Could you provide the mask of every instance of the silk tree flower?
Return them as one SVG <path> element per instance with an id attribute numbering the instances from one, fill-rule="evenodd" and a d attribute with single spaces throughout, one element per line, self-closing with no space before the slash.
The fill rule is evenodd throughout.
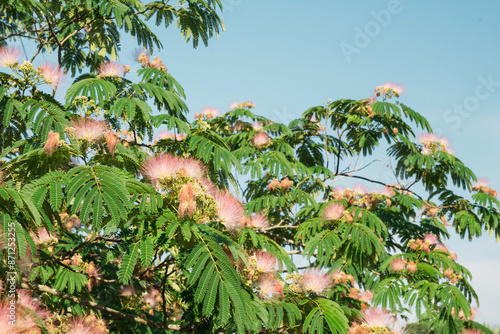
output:
<path id="1" fill-rule="evenodd" d="M 85 140 L 91 142 L 100 142 L 108 131 L 108 125 L 103 121 L 99 121 L 89 118 L 82 117 L 78 120 L 71 120 L 72 127 L 68 128 L 69 133 L 76 139 L 81 140 Z"/>
<path id="2" fill-rule="evenodd" d="M 215 108 L 206 106 L 202 110 L 202 114 L 206 116 L 208 120 L 209 119 L 214 118 L 219 114 L 219 110 Z"/>
<path id="3" fill-rule="evenodd" d="M 192 217 L 196 208 L 195 194 L 193 186 L 190 182 L 187 182 L 181 189 L 179 193 L 179 206 L 178 210 L 182 219 L 186 214 L 188 217 Z"/>
<path id="4" fill-rule="evenodd" d="M 191 157 L 186 157 L 188 158 L 183 158 L 179 160 L 179 162 L 178 171 L 181 176 L 185 176 L 195 178 L 201 178 L 206 172 L 206 166 L 200 161 Z"/>
<path id="5" fill-rule="evenodd" d="M 423 241 L 428 243 L 431 244 L 437 244 L 435 243 L 439 242 L 439 238 L 435 235 L 430 233 L 426 233 L 424 236 L 424 237 Z"/>
<path id="6" fill-rule="evenodd" d="M 273 255 L 264 251 L 257 251 L 252 255 L 251 260 L 253 260 L 255 267 L 256 271 L 260 273 L 272 273 L 276 271 L 277 262 L 277 258 Z"/>
<path id="7" fill-rule="evenodd" d="M 30 234 L 34 241 L 36 245 L 48 244 L 53 242 L 57 242 L 58 238 L 56 234 L 50 234 L 45 227 L 41 227 L 38 231 L 37 235 L 32 232 L 30 232 Z"/>
<path id="8" fill-rule="evenodd" d="M 86 317 L 73 317 L 70 323 L 70 330 L 66 334 L 106 334 L 107 332 L 106 322 L 102 319 L 99 320 L 92 314 Z"/>
<path id="9" fill-rule="evenodd" d="M 404 270 L 406 266 L 406 262 L 404 259 L 400 258 L 396 258 L 391 261 L 390 266 L 391 270 L 396 272 L 400 272 Z"/>
<path id="10" fill-rule="evenodd" d="M 47 84 L 51 85 L 53 89 L 56 89 L 58 85 L 64 74 L 59 65 L 47 62 L 46 61 L 43 65 L 38 68 L 39 71 L 44 80 Z"/>
<path id="11" fill-rule="evenodd" d="M 141 168 L 141 172 L 143 176 L 150 180 L 154 186 L 158 186 L 159 181 L 163 181 L 174 177 L 178 171 L 180 159 L 172 154 L 165 154 L 153 156 L 144 161 Z"/>
<path id="12" fill-rule="evenodd" d="M 205 192 L 210 195 L 213 196 L 215 195 L 217 189 L 215 185 L 207 178 L 206 177 L 202 177 L 198 179 L 199 183 L 205 188 Z"/>
<path id="13" fill-rule="evenodd" d="M 124 73 L 124 66 L 118 63 L 114 62 L 104 62 L 106 63 L 101 64 L 98 69 L 99 75 L 97 76 L 102 77 L 121 77 Z"/>
<path id="14" fill-rule="evenodd" d="M 44 319 L 50 316 L 51 312 L 45 309 L 40 301 L 34 300 L 27 289 L 17 289 L 17 303 L 30 310 L 37 315 L 38 318 Z"/>
<path id="15" fill-rule="evenodd" d="M 387 81 L 378 86 L 375 88 L 375 92 L 377 92 L 383 95 L 390 93 L 392 91 L 395 95 L 397 97 L 405 92 L 405 88 L 403 85 L 395 83 L 388 81 Z"/>
<path id="16" fill-rule="evenodd" d="M 366 187 L 360 184 L 355 184 L 353 188 L 354 192 L 359 196 L 364 196 L 367 192 L 367 191 Z"/>
<path id="17" fill-rule="evenodd" d="M 332 276 L 316 268 L 312 268 L 314 269 L 309 269 L 301 275 L 300 285 L 304 291 L 315 292 L 313 293 L 319 294 L 325 291 L 332 283 Z"/>
<path id="18" fill-rule="evenodd" d="M 219 220 L 229 231 L 234 231 L 242 227 L 241 221 L 244 217 L 244 211 L 242 203 L 228 191 L 227 190 L 223 191 L 217 191 L 214 197 L 217 207 L 218 214 Z"/>
<path id="19" fill-rule="evenodd" d="M 281 185 L 280 181 L 278 179 L 274 179 L 268 184 L 267 189 L 270 190 L 271 190 L 279 188 Z"/>
<path id="20" fill-rule="evenodd" d="M 251 217 L 251 226 L 254 228 L 262 230 L 266 229 L 269 225 L 269 223 L 266 216 L 262 213 L 260 213 Z"/>
<path id="21" fill-rule="evenodd" d="M 2 46 L 4 47 L 0 47 L 0 66 L 10 67 L 14 65 L 19 62 L 20 56 L 20 50 L 18 47 L 12 46 Z"/>
<path id="22" fill-rule="evenodd" d="M 108 147 L 108 149 L 112 157 L 114 158 L 115 151 L 118 139 L 117 137 L 113 131 L 109 131 L 107 134 L 106 138 L 106 142 Z"/>
<path id="23" fill-rule="evenodd" d="M 142 66 L 143 68 L 147 66 L 150 60 L 149 58 L 150 56 L 149 52 L 145 49 L 137 49 L 135 52 L 135 57 L 134 55 L 135 60 L 139 62 Z"/>
<path id="24" fill-rule="evenodd" d="M 137 293 L 135 289 L 132 285 L 126 285 L 120 287 L 120 296 L 125 297 L 131 297 L 137 294 Z"/>
<path id="25" fill-rule="evenodd" d="M 44 147 L 43 148 L 44 152 L 45 151 L 50 157 L 58 146 L 59 148 L 59 144 L 60 134 L 57 132 L 55 132 L 49 131 L 48 136 L 48 138 Z"/>
<path id="26" fill-rule="evenodd" d="M 411 261 L 409 261 L 406 266 L 407 266 L 408 271 L 412 274 L 416 272 L 417 268 L 417 264 L 415 262 Z"/>
<path id="27" fill-rule="evenodd" d="M 155 69 L 161 70 L 166 72 L 167 70 L 167 69 L 162 61 L 156 56 L 154 56 L 153 59 L 153 61 L 148 63 L 148 66 L 152 68 L 157 68 Z"/>
<path id="28" fill-rule="evenodd" d="M 93 286 L 95 286 L 99 284 L 99 278 L 101 278 L 102 274 L 100 271 L 99 267 L 95 266 L 94 262 L 92 260 L 87 266 L 86 270 L 87 274 L 91 276 L 88 281 L 87 283 L 88 287 L 88 291 L 91 292 Z"/>
<path id="29" fill-rule="evenodd" d="M 259 298 L 262 299 L 269 299 L 273 297 L 275 295 L 279 293 L 278 290 L 277 281 L 274 275 L 272 274 L 268 274 L 268 275 L 260 277 L 257 283 L 257 285 L 259 289 Z"/>
<path id="30" fill-rule="evenodd" d="M 293 182 L 287 177 L 285 177 L 281 182 L 281 187 L 284 189 L 289 189 L 293 184 Z"/>
<path id="31" fill-rule="evenodd" d="M 344 205 L 340 203 L 335 202 L 328 205 L 325 209 L 323 213 L 323 218 L 324 220 L 333 221 L 340 220 L 338 219 L 342 218 L 346 209 Z"/>
<path id="32" fill-rule="evenodd" d="M 270 144 L 271 144 L 271 139 L 266 133 L 262 132 L 259 132 L 255 133 L 252 139 L 252 142 L 255 147 L 260 149 L 261 148 Z"/>
<path id="33" fill-rule="evenodd" d="M 367 326 L 373 329 L 380 328 L 389 328 L 395 321 L 393 315 L 387 311 L 383 309 L 377 308 L 368 308 L 363 314 L 363 323 Z"/>

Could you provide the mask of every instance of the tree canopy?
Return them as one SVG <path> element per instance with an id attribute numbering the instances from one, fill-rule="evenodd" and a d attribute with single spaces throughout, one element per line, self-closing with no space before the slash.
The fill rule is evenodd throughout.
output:
<path id="1" fill-rule="evenodd" d="M 188 122 L 184 90 L 153 52 L 163 46 L 148 25 L 149 20 L 166 27 L 175 24 L 182 36 L 196 48 L 201 40 L 205 45 L 224 28 L 218 14 L 222 8 L 221 1 L 120 1 L 46 1 L 22 0 L 0 5 L 0 66 L 1 171 L 0 186 L 1 254 L 0 332 L 12 330 L 13 320 L 18 332 L 81 333 L 84 328 L 97 333 L 399 333 L 396 317 L 414 313 L 419 321 L 406 328 L 406 333 L 493 333 L 475 321 L 471 303 L 478 298 L 470 284 L 471 274 L 444 245 L 451 232 L 472 240 L 486 230 L 500 237 L 498 195 L 455 156 L 447 139 L 435 134 L 425 117 L 399 101 L 404 87 L 388 82 L 376 87 L 373 98 L 361 100 L 340 99 L 310 108 L 287 125 L 259 115 L 252 101 L 236 103 L 226 113 L 207 107 Z M 358 161 L 371 158 L 382 145 L 390 162 L 391 182 L 366 173 L 366 166 Z M 133 66 L 116 64 L 123 33 L 134 37 L 140 50 Z M 75 79 L 60 102 L 54 96 L 64 71 Z M 20 39 L 34 44 L 32 58 L 21 60 L 21 50 L 11 43 Z M 52 52 L 57 63 L 34 66 L 40 52 Z M 16 299 L 14 321 L 9 306 Z"/>

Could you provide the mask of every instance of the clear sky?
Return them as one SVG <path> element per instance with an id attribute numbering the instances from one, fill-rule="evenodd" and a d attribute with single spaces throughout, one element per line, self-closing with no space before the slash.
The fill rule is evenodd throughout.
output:
<path id="1" fill-rule="evenodd" d="M 201 46 L 196 50 L 184 42 L 175 29 L 157 29 L 165 49 L 156 54 L 163 60 L 169 71 L 184 87 L 191 116 L 207 105 L 226 111 L 230 102 L 250 100 L 256 104 L 255 112 L 280 122 L 287 123 L 310 107 L 323 104 L 328 99 L 352 98 L 359 99 L 370 97 L 375 86 L 387 80 L 404 84 L 407 90 L 400 100 L 425 116 L 438 133 L 449 138 L 457 156 L 480 177 L 487 177 L 492 188 L 500 190 L 500 176 L 497 172 L 500 161 L 498 144 L 500 137 L 500 19 L 500 2 L 489 0 L 478 1 L 378 0 L 334 1 L 330 0 L 300 1 L 223 0 L 225 8 L 223 19 L 227 29 L 216 39 L 210 40 L 208 48 Z M 472 283 L 479 296 L 481 304 L 476 320 L 500 326 L 500 283 L 500 244 L 487 234 L 471 243 L 454 236 L 447 244 L 458 256 L 458 261 L 471 270 L 474 277 Z M 125 38 L 122 63 L 130 61 L 133 42 Z"/>

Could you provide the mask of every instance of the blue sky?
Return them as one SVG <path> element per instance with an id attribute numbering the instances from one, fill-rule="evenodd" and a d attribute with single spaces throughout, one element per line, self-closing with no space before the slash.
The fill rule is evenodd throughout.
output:
<path id="1" fill-rule="evenodd" d="M 449 138 L 457 156 L 480 177 L 487 177 L 492 188 L 500 190 L 500 177 L 496 171 L 500 158 L 497 144 L 500 138 L 500 43 L 498 39 L 500 2 L 383 0 L 330 1 L 300 1 L 223 0 L 225 10 L 223 18 L 227 30 L 217 39 L 210 40 L 208 48 L 193 49 L 190 43 L 186 44 L 174 28 L 156 30 L 165 48 L 156 53 L 164 62 L 170 73 L 184 86 L 191 117 L 205 106 L 213 106 L 225 112 L 230 102 L 250 100 L 256 104 L 255 112 L 285 124 L 312 106 L 320 105 L 329 99 L 351 98 L 360 99 L 369 97 L 376 86 L 387 80 L 404 84 L 407 91 L 400 100 L 428 118 L 436 132 Z M 471 243 L 454 236 L 447 244 L 458 256 L 458 261 L 470 269 L 474 277 L 472 282 L 482 302 L 476 321 L 499 325 L 500 275 L 500 244 L 487 234 Z M 134 43 L 125 36 L 121 62 L 130 62 Z"/>

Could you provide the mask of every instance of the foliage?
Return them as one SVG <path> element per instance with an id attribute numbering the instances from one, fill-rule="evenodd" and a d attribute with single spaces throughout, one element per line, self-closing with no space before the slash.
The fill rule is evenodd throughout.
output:
<path id="1" fill-rule="evenodd" d="M 131 69 L 110 62 L 120 51 L 120 34 L 129 33 L 141 47 L 161 47 L 160 41 L 147 25 L 149 18 L 168 27 L 174 21 L 186 40 L 205 43 L 223 27 L 216 11 L 222 7 L 220 1 L 157 1 L 144 4 L 139 1 L 22 1 L 0 5 L 3 42 L 18 37 L 34 39 L 37 50 L 31 61 L 6 63 L 6 56 L 16 51 L 6 46 L 0 52 L 5 71 L 0 76 L 1 158 L 0 210 L 2 229 L 0 275 L 4 283 L 8 272 L 17 271 L 24 298 L 16 306 L 24 318 L 16 324 L 61 334 L 84 325 L 98 333 L 160 333 L 164 332 L 225 333 L 362 333 L 389 333 L 391 314 L 403 315 L 413 310 L 420 320 L 412 329 L 433 333 L 459 333 L 467 329 L 490 330 L 473 321 L 470 303 L 478 299 L 470 284 L 471 274 L 443 244 L 451 230 L 471 240 L 486 230 L 500 236 L 498 195 L 475 176 L 452 152 L 446 140 L 434 134 L 425 117 L 398 101 L 399 87 L 388 85 L 376 88 L 376 98 L 358 101 L 343 99 L 310 108 L 288 125 L 254 114 L 252 102 L 240 102 L 218 118 L 216 110 L 208 108 L 189 123 L 183 89 L 159 60 L 142 51 L 136 57 L 140 67 L 135 81 L 125 74 Z M 85 69 L 89 72 L 75 78 L 62 103 L 46 92 L 49 87 L 55 92 L 61 72 L 31 65 L 38 52 L 53 51 L 61 67 L 73 75 Z M 381 153 L 375 150 L 385 142 L 393 170 L 390 182 L 366 174 L 366 166 L 352 163 Z M 311 264 L 306 271 L 291 259 L 298 253 Z M 378 190 L 367 190 L 363 185 L 378 186 Z M 41 303 L 32 302 L 29 290 Z M 416 131 L 428 133 L 416 138 Z"/>

